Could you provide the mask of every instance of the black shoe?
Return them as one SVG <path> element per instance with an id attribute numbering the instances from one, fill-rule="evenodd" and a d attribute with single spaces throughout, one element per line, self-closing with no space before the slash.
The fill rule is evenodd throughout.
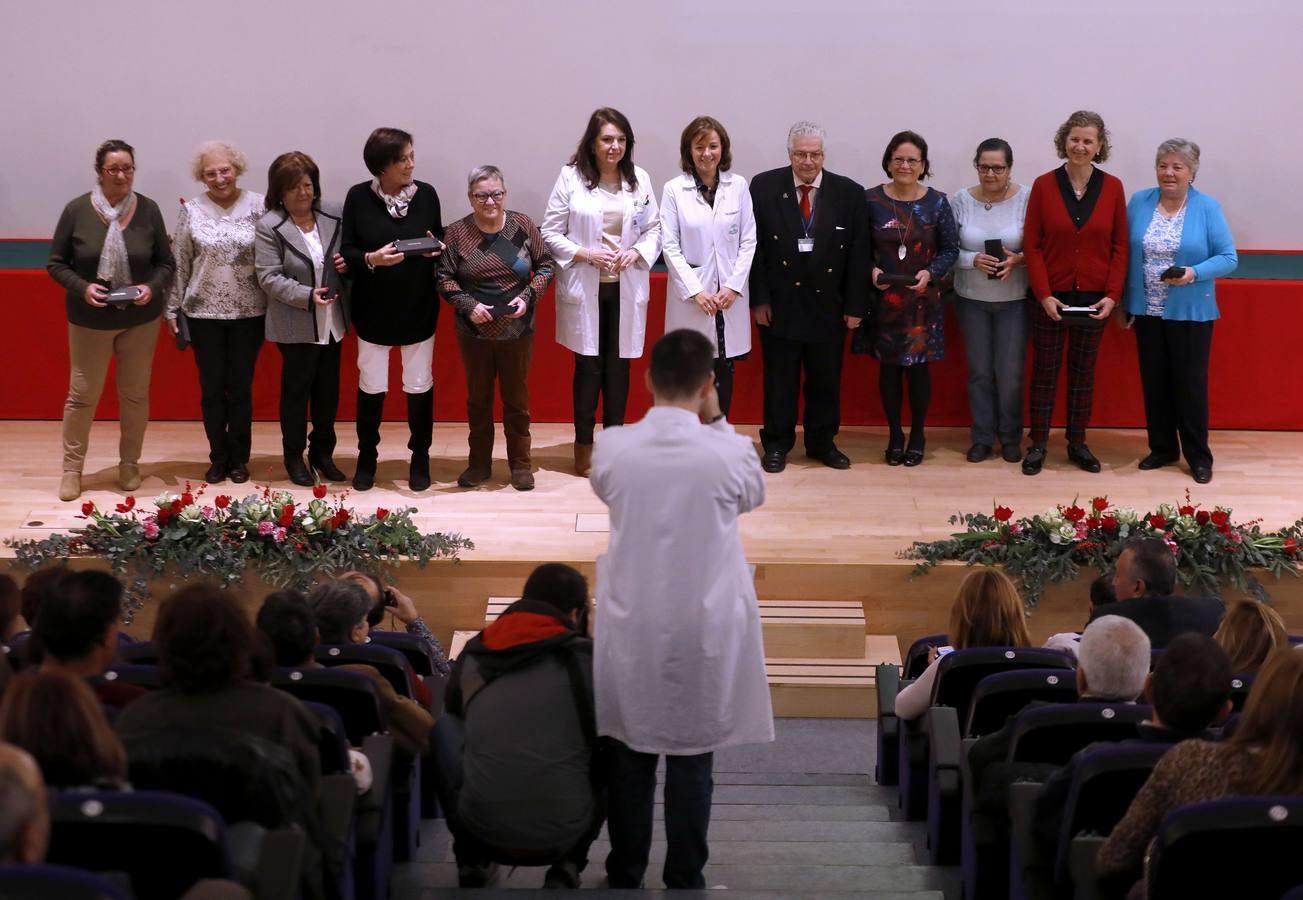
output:
<path id="1" fill-rule="evenodd" d="M 570 860 L 563 860 L 551 866 L 547 871 L 543 884 L 544 889 L 577 889 L 581 887 L 581 881 L 580 872 L 577 864 Z"/>
<path id="2" fill-rule="evenodd" d="M 851 462 L 849 458 L 834 446 L 830 446 L 826 451 L 817 454 L 808 452 L 806 454 L 807 458 L 814 459 L 831 468 L 838 470 L 845 470 L 851 468 Z"/>
<path id="3" fill-rule="evenodd" d="M 884 455 L 886 462 L 889 466 L 899 466 L 903 463 L 904 457 L 904 436 L 902 432 L 898 434 L 894 434 L 889 437 L 889 443 Z"/>
<path id="4" fill-rule="evenodd" d="M 224 482 L 227 477 L 227 469 L 225 465 L 220 463 L 213 463 L 207 471 L 204 477 L 205 482 L 209 484 L 218 484 Z"/>
<path id="5" fill-rule="evenodd" d="M 346 482 L 348 479 L 344 472 L 337 467 L 332 458 L 328 457 L 327 458 L 314 460 L 309 457 L 309 467 L 317 472 L 322 479 L 331 482 Z"/>
<path id="6" fill-rule="evenodd" d="M 1174 456 L 1165 456 L 1152 451 L 1138 463 L 1138 469 L 1145 471 L 1154 470 L 1178 462 L 1178 458 Z"/>
<path id="7" fill-rule="evenodd" d="M 915 467 L 921 464 L 924 459 L 924 451 L 921 449 L 909 449 L 905 451 L 903 458 L 903 465 L 907 467 Z"/>
<path id="8" fill-rule="evenodd" d="M 1079 443 L 1069 443 L 1068 448 L 1068 459 L 1084 471 L 1091 473 L 1097 473 L 1101 471 L 1101 464 L 1083 441 Z"/>
<path id="9" fill-rule="evenodd" d="M 236 484 L 241 484 L 245 483 L 249 480 L 250 476 L 249 470 L 245 464 L 241 463 L 230 468 L 229 473 L 229 477 L 232 482 Z"/>
<path id="10" fill-rule="evenodd" d="M 429 472 L 429 460 L 428 455 L 421 453 L 414 453 L 411 458 L 409 469 L 409 488 L 414 491 L 423 491 L 429 488 L 431 484 L 431 480 Z"/>
<path id="11" fill-rule="evenodd" d="M 784 471 L 786 464 L 786 451 L 775 449 L 764 451 L 761 462 L 763 470 L 769 473 L 778 473 Z"/>
<path id="12" fill-rule="evenodd" d="M 352 487 L 358 491 L 367 491 L 373 487 L 376 473 L 376 460 L 373 454 L 368 460 L 360 455 L 352 482 Z"/>
<path id="13" fill-rule="evenodd" d="M 1197 466 L 1192 468 L 1192 476 L 1195 482 L 1199 484 L 1206 484 L 1211 482 L 1212 478 L 1212 468 L 1209 466 Z"/>
<path id="14" fill-rule="evenodd" d="M 1046 455 L 1046 448 L 1043 446 L 1033 445 L 1027 452 L 1022 461 L 1022 474 L 1031 476 L 1039 474 L 1045 461 Z"/>
<path id="15" fill-rule="evenodd" d="M 314 476 L 304 463 L 302 457 L 287 457 L 284 462 L 286 471 L 291 482 L 300 486 L 313 486 L 315 482 Z"/>
<path id="16" fill-rule="evenodd" d="M 1019 445 L 1011 443 L 1002 445 L 1002 456 L 1003 460 L 1009 463 L 1016 463 L 1021 461 L 1022 455 Z"/>
<path id="17" fill-rule="evenodd" d="M 990 445 L 975 443 L 967 450 L 966 458 L 969 463 L 979 463 L 987 459 L 991 452 L 992 448 Z"/>
<path id="18" fill-rule="evenodd" d="M 494 886 L 498 880 L 499 867 L 495 862 L 481 865 L 475 864 L 458 865 L 458 874 L 459 888 L 484 888 Z"/>

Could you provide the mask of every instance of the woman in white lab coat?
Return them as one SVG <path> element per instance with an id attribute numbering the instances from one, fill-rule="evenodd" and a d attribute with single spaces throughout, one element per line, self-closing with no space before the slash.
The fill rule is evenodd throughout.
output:
<path id="1" fill-rule="evenodd" d="M 751 349 L 751 324 L 747 294 L 748 277 L 756 244 L 755 220 L 746 179 L 731 173 L 731 144 L 724 126 L 711 116 L 695 118 L 682 132 L 680 147 L 682 174 L 666 183 L 662 195 L 660 215 L 664 257 L 669 273 L 664 332 L 687 327 L 708 337 L 716 349 L 715 381 L 721 409 L 728 416 L 732 400 L 734 360 L 745 356 Z"/>
<path id="2" fill-rule="evenodd" d="M 600 108 L 591 115 L 586 131 L 569 163 L 562 169 L 550 197 L 540 231 L 556 264 L 556 340 L 576 354 L 573 387 L 575 431 L 575 465 L 577 474 L 587 476 L 591 467 L 596 408 L 600 395 L 603 407 L 603 427 L 623 425 L 629 385 L 629 359 L 643 355 L 650 268 L 660 252 L 660 225 L 650 176 L 633 163 L 634 136 L 626 116 L 612 108 Z"/>

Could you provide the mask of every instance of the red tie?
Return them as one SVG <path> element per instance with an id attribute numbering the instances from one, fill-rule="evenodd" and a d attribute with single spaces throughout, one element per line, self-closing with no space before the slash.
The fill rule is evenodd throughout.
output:
<path id="1" fill-rule="evenodd" d="M 810 193 L 813 189 L 812 185 L 804 184 L 797 186 L 801 193 L 800 202 L 800 209 L 804 223 L 808 226 L 812 215 L 812 209 L 809 197 Z"/>

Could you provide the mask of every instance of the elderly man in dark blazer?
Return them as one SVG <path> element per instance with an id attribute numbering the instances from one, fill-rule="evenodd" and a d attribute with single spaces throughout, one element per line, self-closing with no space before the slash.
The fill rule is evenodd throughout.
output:
<path id="1" fill-rule="evenodd" d="M 791 165 L 756 175 L 751 186 L 757 233 L 756 252 L 749 279 L 751 312 L 759 328 L 764 366 L 764 423 L 760 434 L 763 450 L 762 467 L 771 474 L 782 471 L 795 442 L 798 402 L 804 373 L 804 439 L 806 455 L 834 469 L 848 469 L 851 461 L 833 443 L 840 425 L 840 384 L 846 329 L 857 327 L 869 310 L 871 265 L 868 212 L 863 188 L 851 179 L 823 170 L 825 131 L 813 122 L 801 121 L 790 129 L 787 144 Z"/>

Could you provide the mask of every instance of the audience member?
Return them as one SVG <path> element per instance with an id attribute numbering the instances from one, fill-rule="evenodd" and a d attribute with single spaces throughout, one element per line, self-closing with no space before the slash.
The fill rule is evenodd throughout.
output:
<path id="1" fill-rule="evenodd" d="M 536 567 L 524 586 L 523 596 L 467 644 L 456 663 L 447 689 L 446 715 L 437 729 L 440 769 L 450 795 L 445 802 L 462 887 L 484 886 L 492 881 L 496 858 L 550 864 L 544 887 L 578 888 L 590 846 L 600 832 L 604 816 L 603 803 L 594 779 L 596 736 L 592 676 L 592 642 L 584 635 L 589 584 L 577 570 L 557 562 Z"/>
<path id="2" fill-rule="evenodd" d="M 7 574 L 0 574 L 0 642 L 7 645 L 14 636 L 27 630 L 29 626 L 21 611 L 21 591 L 16 580 Z"/>
<path id="3" fill-rule="evenodd" d="M 41 567 L 28 575 L 23 584 L 20 597 L 20 614 L 30 628 L 35 623 L 42 605 L 55 589 L 55 585 L 66 575 L 73 571 L 65 565 L 60 564 Z"/>
<path id="4" fill-rule="evenodd" d="M 116 721 L 116 729 L 125 744 L 160 736 L 175 728 L 226 730 L 253 735 L 285 747 L 292 755 L 310 793 L 315 796 L 320 782 L 318 723 L 311 713 L 289 694 L 251 680 L 254 629 L 235 595 L 211 582 L 194 582 L 172 593 L 161 602 L 153 636 L 158 648 L 163 688 L 133 702 Z"/>
<path id="5" fill-rule="evenodd" d="M 38 864 L 44 861 L 49 842 L 50 822 L 45 786 L 37 763 L 26 751 L 0 742 L 0 864 Z"/>
<path id="6" fill-rule="evenodd" d="M 373 630 L 383 621 L 384 612 L 389 612 L 403 624 L 406 633 L 418 636 L 426 647 L 435 673 L 446 676 L 451 671 L 451 665 L 444 650 L 417 610 L 413 600 L 394 586 L 383 583 L 380 578 L 370 573 L 355 570 L 343 573 L 340 577 L 340 581 L 354 581 L 363 587 L 372 602 L 373 606 L 367 618 L 368 627 Z"/>
<path id="7" fill-rule="evenodd" d="M 1202 634 L 1186 633 L 1175 638 L 1158 660 L 1145 680 L 1144 699 L 1153 706 L 1151 718 L 1139 726 L 1135 743 L 1172 744 L 1192 738 L 1211 739 L 1209 729 L 1230 713 L 1230 681 L 1232 672 L 1228 656 L 1216 642 Z M 1100 745 L 1092 744 L 1074 756 L 1067 765 L 1057 770 L 1046 779 L 1036 802 L 1034 831 L 1047 857 L 1052 858 L 1057 851 L 1059 826 L 1077 769 L 1083 755 Z"/>
<path id="8" fill-rule="evenodd" d="M 1111 575 L 1101 575 L 1092 580 L 1089 593 L 1090 615 L 1101 607 L 1116 601 Z M 1069 654 L 1075 659 L 1077 655 L 1081 636 L 1081 632 L 1062 632 L 1050 636 L 1044 646 L 1049 649 L 1055 649 Z"/>
<path id="9" fill-rule="evenodd" d="M 1154 649 L 1163 649 L 1176 636 L 1189 630 L 1210 636 L 1214 634 L 1223 615 L 1223 603 L 1215 597 L 1172 596 L 1176 586 L 1176 561 L 1171 547 L 1161 538 L 1143 538 L 1129 542 L 1116 561 L 1113 579 L 1114 591 L 1118 602 L 1092 611 L 1091 622 L 1104 615 L 1118 615 L 1136 622 L 1146 632 Z"/>
<path id="10" fill-rule="evenodd" d="M 286 591 L 270 594 L 257 614 L 256 625 L 272 642 L 277 666 L 296 668 L 320 668 L 312 653 L 319 640 L 318 611 L 329 629 L 340 630 L 334 622 L 347 622 L 360 611 L 363 618 L 371 602 L 356 584 L 340 581 L 323 585 L 313 592 L 311 603 L 297 592 Z M 427 749 L 433 721 L 431 714 L 412 699 L 399 696 L 386 678 L 373 665 L 349 664 L 337 668 L 366 675 L 375 683 L 385 721 L 397 747 L 411 755 L 420 755 Z M 331 640 L 327 643 L 348 643 L 344 640 Z"/>
<path id="11" fill-rule="evenodd" d="M 981 647 L 1026 647 L 1032 644 L 1026 627 L 1024 604 L 1013 582 L 997 568 L 982 568 L 970 572 L 961 584 L 950 611 L 948 638 L 954 650 Z M 930 705 L 934 682 L 941 657 L 936 648 L 929 648 L 929 665 L 920 677 L 900 690 L 896 698 L 896 715 L 903 720 L 913 720 L 922 717 Z"/>
<path id="12" fill-rule="evenodd" d="M 122 612 L 123 586 L 119 580 L 107 572 L 93 571 L 65 571 L 61 577 L 52 583 L 33 625 L 33 640 L 40 655 L 42 672 L 59 672 L 82 678 L 93 678 L 102 674 L 115 658 L 118 645 L 118 627 Z M 123 707 L 147 693 L 144 688 L 122 682 L 101 680 L 92 685 L 101 703 L 116 707 Z"/>
<path id="13" fill-rule="evenodd" d="M 1231 670 L 1235 673 L 1256 673 L 1274 650 L 1289 646 L 1289 638 L 1283 620 L 1275 610 L 1262 602 L 1249 600 L 1236 602 L 1230 606 L 1213 637 L 1229 656 Z"/>
<path id="14" fill-rule="evenodd" d="M 99 789 L 117 789 L 123 786 L 127 778 L 126 756 L 94 693 L 82 678 L 70 671 L 25 671 L 15 676 L 0 703 L 0 738 L 29 752 L 38 762 L 46 784 L 55 788 L 93 787 Z"/>
<path id="15" fill-rule="evenodd" d="M 1106 889 L 1133 884 L 1140 876 L 1146 852 L 1165 814 L 1183 805 L 1230 796 L 1303 795 L 1303 651 L 1291 648 L 1276 651 L 1265 663 L 1249 693 L 1246 706 L 1234 736 L 1223 742 L 1185 740 L 1166 753 L 1100 850 L 1095 863 Z"/>

